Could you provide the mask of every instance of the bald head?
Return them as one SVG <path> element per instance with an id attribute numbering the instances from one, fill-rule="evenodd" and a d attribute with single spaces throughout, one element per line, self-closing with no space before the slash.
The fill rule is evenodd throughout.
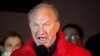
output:
<path id="1" fill-rule="evenodd" d="M 44 11 L 48 13 L 49 11 L 52 15 L 50 16 L 53 16 L 56 21 L 59 21 L 59 18 L 57 10 L 50 4 L 45 3 L 41 3 L 39 4 L 35 7 L 30 10 L 28 14 L 29 22 L 32 18 L 32 16 L 33 18 L 36 14 L 42 12 L 40 11 Z M 45 12 L 45 14 L 46 14 L 46 13 Z"/>

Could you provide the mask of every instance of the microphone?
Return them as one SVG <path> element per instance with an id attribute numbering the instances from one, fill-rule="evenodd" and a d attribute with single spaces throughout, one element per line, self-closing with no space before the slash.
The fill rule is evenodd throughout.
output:
<path id="1" fill-rule="evenodd" d="M 47 48 L 43 45 L 41 45 L 36 48 L 36 52 L 37 56 L 49 56 Z"/>

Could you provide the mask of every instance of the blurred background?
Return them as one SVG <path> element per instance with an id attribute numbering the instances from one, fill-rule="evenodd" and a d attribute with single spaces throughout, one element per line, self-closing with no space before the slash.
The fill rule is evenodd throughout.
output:
<path id="1" fill-rule="evenodd" d="M 22 0 L 24 1 L 20 0 L 12 0 L 14 1 L 8 0 L 0 0 L 0 34 L 1 34 L 8 31 L 15 31 L 19 33 L 23 36 L 24 40 L 25 43 L 31 35 L 30 30 L 28 24 L 27 14 L 29 10 L 39 3 L 44 2 L 50 3 L 54 5 L 58 10 L 60 15 L 61 25 L 62 29 L 66 24 L 72 23 L 77 24 L 83 28 L 85 34 L 84 38 L 85 36 L 84 40 L 85 38 L 84 44 L 88 39 L 89 37 L 99 32 L 100 32 L 100 1 L 98 0 Z"/>

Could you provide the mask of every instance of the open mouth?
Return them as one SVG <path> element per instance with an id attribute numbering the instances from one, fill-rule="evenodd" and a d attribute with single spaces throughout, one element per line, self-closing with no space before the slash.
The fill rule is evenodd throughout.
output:
<path id="1" fill-rule="evenodd" d="M 47 37 L 38 37 L 38 40 L 40 44 L 45 44 L 47 41 Z"/>
<path id="2" fill-rule="evenodd" d="M 37 38 L 41 41 L 46 41 L 48 39 L 45 37 L 39 37 Z"/>

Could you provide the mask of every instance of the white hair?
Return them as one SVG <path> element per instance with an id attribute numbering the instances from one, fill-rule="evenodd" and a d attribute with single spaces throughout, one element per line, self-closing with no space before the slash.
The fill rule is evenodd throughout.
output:
<path id="1" fill-rule="evenodd" d="M 57 9 L 52 6 L 51 4 L 45 3 L 41 3 L 31 9 L 28 14 L 28 20 L 30 21 L 32 14 L 33 13 L 38 9 L 44 8 L 48 8 L 52 9 L 53 12 L 55 16 L 57 21 L 59 21 L 59 17 Z"/>

